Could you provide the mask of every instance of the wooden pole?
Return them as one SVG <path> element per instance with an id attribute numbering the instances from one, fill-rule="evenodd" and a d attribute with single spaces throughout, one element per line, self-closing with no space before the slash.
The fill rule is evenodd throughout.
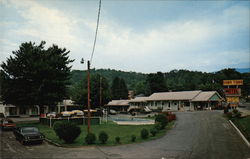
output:
<path id="1" fill-rule="evenodd" d="M 100 77 L 100 97 L 99 101 L 100 99 L 99 104 L 101 108 L 102 106 L 102 77 Z"/>
<path id="2" fill-rule="evenodd" d="M 90 124 L 91 126 L 90 121 L 90 115 L 91 117 L 90 110 L 90 106 L 91 108 L 90 103 L 90 61 L 87 62 L 88 68 L 88 130 L 87 128 L 88 132 L 89 135 L 90 131 Z"/>

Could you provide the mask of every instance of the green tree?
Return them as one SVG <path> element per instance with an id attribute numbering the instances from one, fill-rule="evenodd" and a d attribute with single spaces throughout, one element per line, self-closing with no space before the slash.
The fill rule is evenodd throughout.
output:
<path id="1" fill-rule="evenodd" d="M 142 81 L 138 82 L 137 83 L 135 87 L 135 93 L 136 95 L 141 94 L 145 94 L 146 89 L 146 85 L 145 82 L 140 82 Z"/>
<path id="2" fill-rule="evenodd" d="M 16 105 L 20 106 L 24 106 L 39 105 L 40 107 L 46 105 L 51 106 L 55 106 L 58 102 L 62 101 L 67 94 L 67 85 L 69 85 L 70 73 L 71 66 L 67 66 L 74 60 L 70 60 L 68 56 L 69 52 L 64 48 L 60 48 L 56 45 L 53 45 L 47 49 L 44 48 L 45 43 L 43 40 L 39 45 L 35 45 L 35 43 L 29 42 L 22 43 L 17 51 L 13 51 L 13 56 L 10 56 L 6 62 L 1 63 L 1 85 L 2 89 L 1 93 L 2 99 L 4 103 Z"/>
<path id="3" fill-rule="evenodd" d="M 108 83 L 105 77 L 103 77 L 98 74 L 93 74 L 95 75 L 91 75 L 90 86 L 91 106 L 92 108 L 99 107 L 109 102 L 110 100 L 110 92 Z M 87 88 L 87 77 L 85 76 L 81 81 L 75 84 L 71 90 L 71 96 L 73 101 L 77 104 L 82 105 L 85 107 L 87 106 L 87 97 L 88 93 Z M 102 96 L 101 101 L 102 102 L 100 106 L 100 92 Z"/>
<path id="4" fill-rule="evenodd" d="M 160 72 L 155 73 L 157 74 L 151 73 L 148 75 L 146 80 L 148 84 L 150 90 L 150 94 L 157 92 L 162 92 L 167 91 L 167 88 L 164 76 L 164 74 Z"/>
<path id="5" fill-rule="evenodd" d="M 115 77 L 113 80 L 111 88 L 112 98 L 113 99 L 127 99 L 128 97 L 128 91 L 127 86 L 123 78 Z"/>

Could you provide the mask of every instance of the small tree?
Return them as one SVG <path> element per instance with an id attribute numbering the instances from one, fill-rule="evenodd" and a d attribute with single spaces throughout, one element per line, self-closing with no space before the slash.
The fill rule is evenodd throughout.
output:
<path id="1" fill-rule="evenodd" d="M 155 119 L 155 123 L 158 124 L 158 122 L 161 126 L 161 129 L 164 129 L 166 127 L 167 123 L 167 116 L 164 114 L 160 114 L 156 116 Z"/>
<path id="2" fill-rule="evenodd" d="M 155 136 L 157 132 L 157 129 L 156 128 L 152 128 L 151 130 L 150 128 L 150 134 L 151 132 L 152 136 Z"/>
<path id="3" fill-rule="evenodd" d="M 61 122 L 57 122 L 55 123 L 53 129 L 54 127 L 54 131 L 55 131 L 57 136 L 61 139 L 62 139 L 67 143 L 73 143 L 76 138 L 80 135 L 81 131 L 81 129 L 74 123 L 69 122 L 65 121 Z"/>
<path id="4" fill-rule="evenodd" d="M 96 137 L 94 133 L 88 133 L 86 137 L 85 138 L 85 142 L 88 144 L 94 144 L 96 140 Z"/>
<path id="5" fill-rule="evenodd" d="M 149 134 L 147 129 L 142 129 L 141 132 L 141 138 L 144 139 L 148 138 L 148 136 Z"/>
<path id="6" fill-rule="evenodd" d="M 135 142 L 136 138 L 136 136 L 134 135 L 131 136 L 131 141 L 134 142 Z"/>
<path id="7" fill-rule="evenodd" d="M 105 144 L 106 143 L 108 139 L 108 135 L 105 131 L 101 131 L 99 135 L 99 141 L 103 144 Z"/>
<path id="8" fill-rule="evenodd" d="M 118 135 L 115 139 L 116 143 L 119 144 L 120 144 L 120 137 Z"/>

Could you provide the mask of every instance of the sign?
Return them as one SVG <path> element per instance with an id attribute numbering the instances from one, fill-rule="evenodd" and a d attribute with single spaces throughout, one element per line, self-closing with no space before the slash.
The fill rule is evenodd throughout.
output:
<path id="1" fill-rule="evenodd" d="M 224 86 L 237 85 L 243 85 L 243 80 L 223 80 L 223 84 Z"/>
<path id="2" fill-rule="evenodd" d="M 237 88 L 224 88 L 224 91 L 225 95 L 241 95 L 241 89 Z"/>
<path id="3" fill-rule="evenodd" d="M 239 103 L 239 97 L 226 97 L 227 101 L 227 102 L 232 103 Z"/>

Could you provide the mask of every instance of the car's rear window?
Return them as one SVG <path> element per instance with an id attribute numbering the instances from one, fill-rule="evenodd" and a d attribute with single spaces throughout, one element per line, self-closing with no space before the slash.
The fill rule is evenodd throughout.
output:
<path id="1" fill-rule="evenodd" d="M 25 127 L 27 128 L 23 128 L 20 130 L 24 133 L 29 133 L 38 132 L 38 129 L 34 127 Z"/>

